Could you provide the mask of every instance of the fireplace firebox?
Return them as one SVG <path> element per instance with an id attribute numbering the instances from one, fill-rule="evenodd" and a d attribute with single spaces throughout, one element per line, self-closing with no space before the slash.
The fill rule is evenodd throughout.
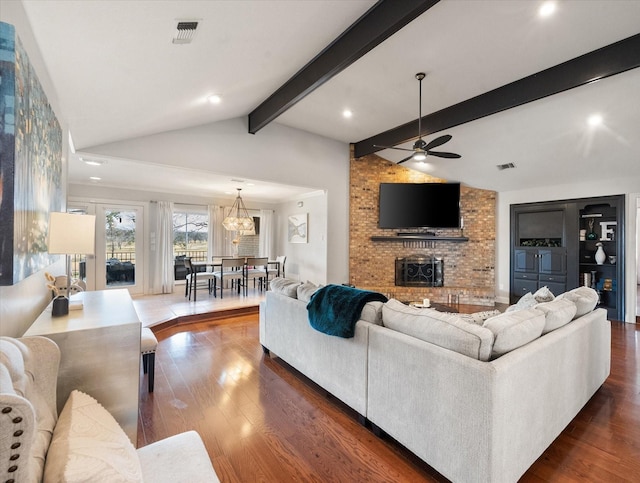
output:
<path id="1" fill-rule="evenodd" d="M 443 258 L 418 256 L 412 256 L 403 258 L 396 258 L 395 265 L 395 285 L 413 287 L 419 286 L 426 287 L 442 287 L 444 283 L 443 262 Z"/>

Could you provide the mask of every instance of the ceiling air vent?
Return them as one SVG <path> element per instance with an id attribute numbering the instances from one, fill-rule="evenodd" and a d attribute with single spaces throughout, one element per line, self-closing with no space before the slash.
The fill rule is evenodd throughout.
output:
<path id="1" fill-rule="evenodd" d="M 196 30 L 198 26 L 198 21 L 178 21 L 175 34 L 172 43 L 177 44 L 184 44 L 191 43 L 196 33 Z"/>
<path id="2" fill-rule="evenodd" d="M 501 171 L 507 169 L 515 168 L 516 167 L 514 163 L 505 163 L 507 164 L 503 164 L 497 165 L 497 169 Z"/>

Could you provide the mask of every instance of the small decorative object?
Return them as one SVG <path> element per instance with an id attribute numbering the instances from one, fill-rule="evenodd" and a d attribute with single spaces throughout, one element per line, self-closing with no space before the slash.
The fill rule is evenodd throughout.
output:
<path id="1" fill-rule="evenodd" d="M 615 255 L 611 255 L 607 258 L 609 258 L 609 262 L 612 264 L 615 264 L 616 262 L 617 257 Z"/>
<path id="2" fill-rule="evenodd" d="M 52 308 L 52 316 L 57 317 L 67 315 L 69 312 L 69 299 L 66 297 L 61 295 L 54 298 Z"/>
<path id="3" fill-rule="evenodd" d="M 601 231 L 601 235 L 600 240 L 615 241 L 615 233 L 617 222 L 613 221 L 614 222 L 600 222 Z"/>
<path id="4" fill-rule="evenodd" d="M 582 285 L 586 287 L 591 287 L 592 285 L 592 277 L 590 273 L 582 273 Z"/>
<path id="5" fill-rule="evenodd" d="M 612 291 L 612 279 L 604 279 L 603 288 L 604 291 Z"/>
<path id="6" fill-rule="evenodd" d="M 587 241 L 588 240 L 595 240 L 598 238 L 597 235 L 594 230 L 594 221 L 591 217 L 588 222 L 588 232 L 586 236 Z"/>
<path id="7" fill-rule="evenodd" d="M 607 257 L 603 249 L 603 244 L 599 242 L 595 244 L 598 247 L 594 257 L 597 264 L 600 265 L 604 264 L 605 261 Z"/>
<path id="8" fill-rule="evenodd" d="M 586 237 L 586 229 L 581 229 L 579 233 L 579 240 L 581 241 L 585 241 Z"/>
<path id="9" fill-rule="evenodd" d="M 590 288 L 594 289 L 595 291 L 597 284 L 597 272 L 595 271 L 591 271 L 591 284 Z"/>

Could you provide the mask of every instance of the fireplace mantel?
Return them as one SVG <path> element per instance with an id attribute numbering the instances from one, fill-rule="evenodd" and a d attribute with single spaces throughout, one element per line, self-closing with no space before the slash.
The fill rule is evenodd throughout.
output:
<path id="1" fill-rule="evenodd" d="M 443 241 L 456 242 L 468 242 L 470 238 L 462 236 L 448 236 L 426 235 L 397 235 L 393 236 L 372 236 L 371 240 L 375 242 L 384 241 L 394 241 L 417 240 Z"/>

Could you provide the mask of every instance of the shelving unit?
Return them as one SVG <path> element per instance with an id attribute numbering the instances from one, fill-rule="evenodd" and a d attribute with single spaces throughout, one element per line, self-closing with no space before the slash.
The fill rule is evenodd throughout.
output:
<path id="1" fill-rule="evenodd" d="M 511 205 L 511 265 L 510 302 L 515 303 L 523 295 L 545 285 L 556 295 L 579 286 L 593 286 L 600 294 L 599 306 L 607 309 L 609 319 L 624 320 L 624 269 L 625 261 L 624 238 L 624 195 Z M 598 264 L 594 258 L 600 242 L 607 257 L 603 264 Z"/>
<path id="2" fill-rule="evenodd" d="M 623 315 L 619 309 L 622 305 L 622 291 L 619 285 L 623 279 L 622 275 L 624 262 L 622 247 L 622 224 L 619 219 L 621 215 L 620 200 L 616 199 L 599 200 L 594 203 L 582 203 L 579 212 L 579 268 L 581 285 L 588 285 L 597 290 L 600 298 L 599 305 L 607 309 L 609 318 L 620 319 Z M 598 264 L 595 255 L 600 244 L 606 256 L 604 263 Z"/>

